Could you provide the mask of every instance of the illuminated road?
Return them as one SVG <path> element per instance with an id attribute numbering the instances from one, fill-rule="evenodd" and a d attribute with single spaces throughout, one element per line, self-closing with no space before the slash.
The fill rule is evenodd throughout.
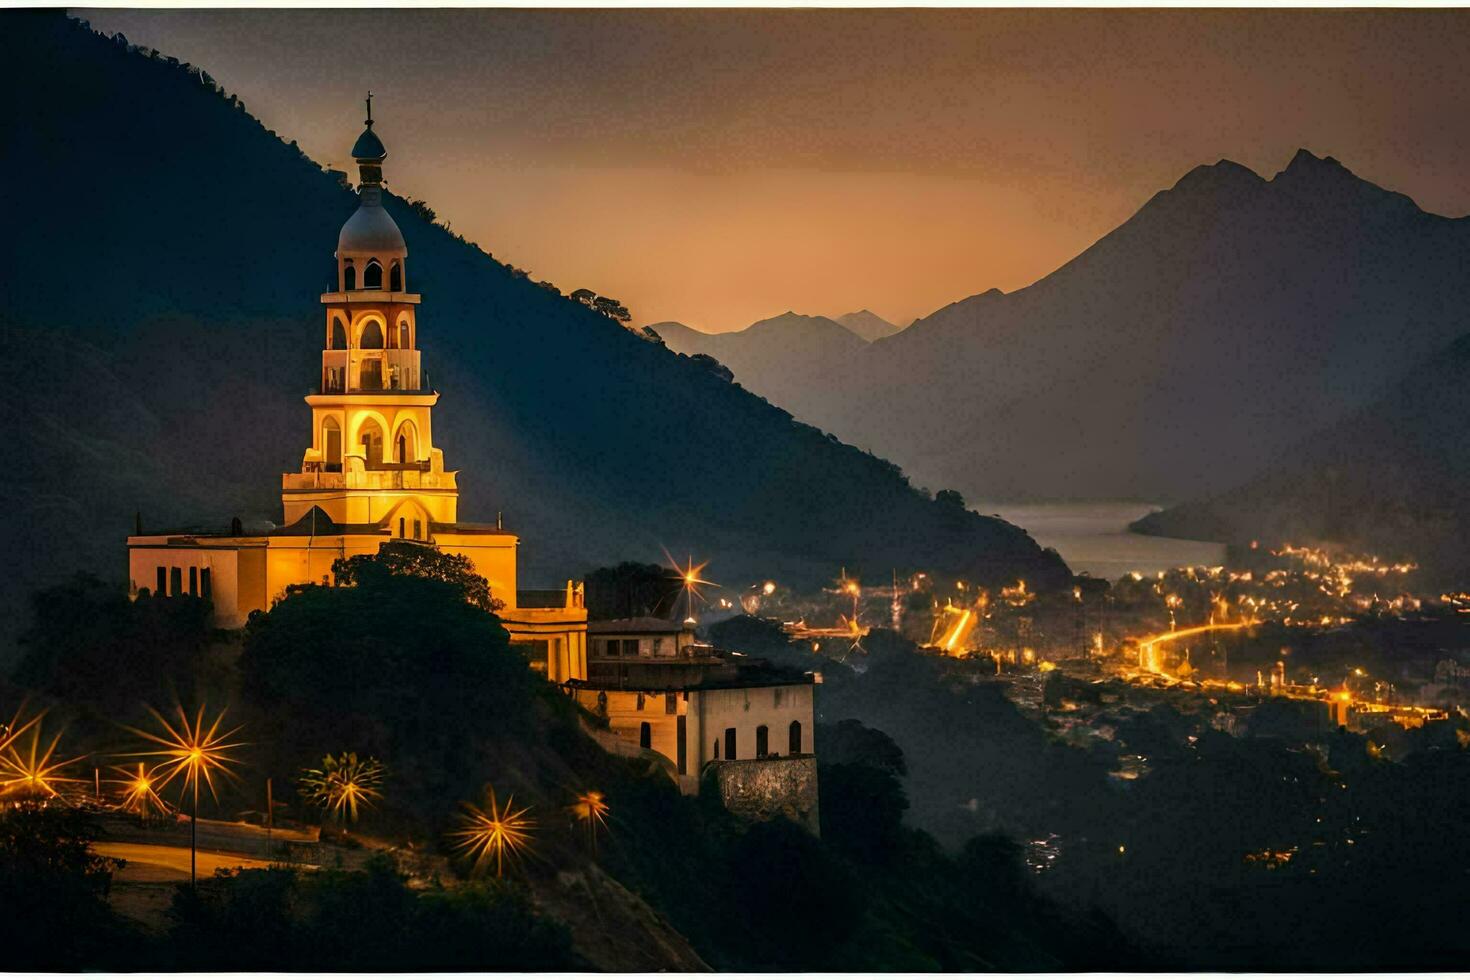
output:
<path id="1" fill-rule="evenodd" d="M 98 855 L 126 860 L 126 865 L 114 878 L 120 883 L 150 883 L 188 881 L 190 871 L 190 849 L 185 846 L 130 843 L 110 841 L 101 841 L 93 843 L 92 850 Z M 269 862 L 220 852 L 198 851 L 198 876 L 202 878 L 212 877 L 217 870 L 241 867 L 253 869 L 269 867 Z"/>

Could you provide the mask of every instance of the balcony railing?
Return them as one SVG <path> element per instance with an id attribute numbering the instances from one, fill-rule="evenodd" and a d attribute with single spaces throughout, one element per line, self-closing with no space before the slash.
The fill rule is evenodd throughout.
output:
<path id="1" fill-rule="evenodd" d="M 328 350 L 323 352 L 320 392 L 324 394 L 350 394 L 389 391 L 417 392 L 423 390 L 419 351 L 412 349 L 354 350 Z"/>

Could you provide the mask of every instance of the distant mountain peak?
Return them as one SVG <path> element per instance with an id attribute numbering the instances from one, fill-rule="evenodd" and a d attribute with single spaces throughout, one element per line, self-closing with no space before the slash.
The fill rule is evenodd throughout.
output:
<path id="1" fill-rule="evenodd" d="M 867 342 L 872 342 L 899 332 L 899 327 L 874 313 L 866 307 L 857 311 L 844 314 L 833 318 L 840 324 Z"/>
<path id="2" fill-rule="evenodd" d="M 1234 191 L 1253 191 L 1265 183 L 1265 179 L 1248 167 L 1228 159 L 1222 159 L 1214 164 L 1204 164 L 1194 167 L 1178 180 L 1172 189 L 1173 193 L 1203 193 L 1216 194 Z"/>
<path id="3" fill-rule="evenodd" d="M 1332 156 L 1318 157 L 1310 151 L 1304 148 L 1299 148 L 1282 173 L 1323 172 L 1339 172 L 1351 175 L 1350 171 Z"/>

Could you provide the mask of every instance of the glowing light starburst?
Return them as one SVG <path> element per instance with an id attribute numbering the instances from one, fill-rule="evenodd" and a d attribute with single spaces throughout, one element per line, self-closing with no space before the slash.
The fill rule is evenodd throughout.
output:
<path id="1" fill-rule="evenodd" d="M 488 793 L 487 812 L 468 803 L 462 804 L 465 811 L 461 818 L 461 828 L 448 834 L 457 851 L 473 859 L 474 872 L 478 875 L 493 856 L 496 866 L 496 877 L 503 876 L 504 862 L 507 855 L 513 859 L 529 848 L 535 823 L 526 816 L 529 812 L 528 808 L 515 809 L 512 795 L 501 807 L 492 788 Z"/>
<path id="2" fill-rule="evenodd" d="M 686 621 L 694 621 L 694 603 L 697 598 L 701 600 L 705 597 L 699 590 L 699 586 L 719 587 L 717 583 L 702 578 L 702 573 L 710 562 L 706 561 L 696 565 L 691 556 L 687 557 L 685 564 L 681 566 L 665 548 L 664 555 L 669 564 L 675 571 L 681 583 L 681 588 L 685 594 L 686 602 Z"/>
<path id="3" fill-rule="evenodd" d="M 132 813 L 145 820 L 156 814 L 162 814 L 168 811 L 169 807 L 157 793 L 155 787 L 157 783 L 156 770 L 148 770 L 143 762 L 137 762 L 136 771 L 120 766 L 113 768 L 124 777 L 113 781 L 119 784 L 122 791 L 122 808 L 127 812 Z"/>
<path id="4" fill-rule="evenodd" d="M 162 757 L 156 771 L 159 776 L 155 784 L 158 791 L 177 781 L 182 794 L 192 793 L 196 799 L 202 782 L 217 801 L 215 776 L 233 777 L 231 766 L 240 764 L 240 760 L 228 754 L 231 750 L 242 747 L 247 743 L 227 741 L 241 731 L 239 726 L 221 733 L 226 713 L 221 710 L 208 725 L 205 721 L 206 707 L 201 703 L 192 721 L 181 705 L 176 707 L 177 723 L 172 723 L 151 706 L 149 711 L 162 730 L 163 735 L 131 727 L 127 730 L 163 748 L 137 753 L 145 757 Z"/>
<path id="5" fill-rule="evenodd" d="M 377 759 L 371 758 L 360 761 L 355 753 L 344 752 L 336 758 L 329 754 L 324 757 L 322 768 L 304 770 L 298 782 L 299 793 L 309 802 L 343 822 L 344 817 L 351 822 L 357 822 L 359 806 L 370 806 L 383 797 L 378 787 L 386 775 L 386 769 Z"/>
<path id="6" fill-rule="evenodd" d="M 61 760 L 54 759 L 62 733 L 58 731 L 47 744 L 43 739 L 40 713 L 23 723 L 18 712 L 6 735 L 0 738 L 0 796 L 12 799 L 51 800 L 60 797 L 62 787 L 83 782 L 65 775 L 65 768 L 80 760 L 82 756 Z M 23 741 L 21 736 L 27 733 L 30 739 Z"/>
<path id="7" fill-rule="evenodd" d="M 569 808 L 573 815 L 584 822 L 588 826 L 589 838 L 593 852 L 595 853 L 598 827 L 606 827 L 606 818 L 610 808 L 602 792 L 593 790 L 578 795 L 575 802 Z"/>

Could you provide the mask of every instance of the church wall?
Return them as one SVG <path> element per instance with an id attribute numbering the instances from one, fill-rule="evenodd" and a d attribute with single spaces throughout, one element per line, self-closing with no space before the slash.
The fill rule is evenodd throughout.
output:
<path id="1" fill-rule="evenodd" d="M 644 693 L 614 690 L 603 691 L 582 689 L 577 691 L 576 698 L 581 705 L 593 713 L 601 712 L 601 695 L 605 695 L 609 730 L 623 742 L 632 746 L 639 746 L 642 723 L 650 725 L 650 748 L 677 766 L 678 753 L 677 734 L 678 716 L 689 714 L 689 695 L 677 692 L 670 695 L 663 692 Z M 686 765 L 695 776 L 688 789 L 684 787 L 685 779 L 680 777 L 681 789 L 687 793 L 697 789 L 697 770 Z M 669 697 L 673 699 L 673 713 L 669 711 Z"/>
<path id="2" fill-rule="evenodd" d="M 502 600 L 508 608 L 515 605 L 517 585 L 517 537 L 511 534 L 495 535 L 470 535 L 451 532 L 434 532 L 433 540 L 444 552 L 462 555 L 472 561 L 476 573 L 487 579 L 490 585 L 492 597 Z"/>
<path id="3" fill-rule="evenodd" d="M 137 543 L 129 545 L 129 569 L 130 593 L 135 595 L 142 588 L 157 592 L 157 568 L 165 568 L 166 594 L 173 594 L 171 569 L 180 569 L 180 592 L 189 593 L 190 569 L 194 570 L 195 595 L 203 595 L 202 571 L 209 569 L 209 598 L 213 605 L 215 619 L 222 627 L 233 628 L 243 624 L 250 611 L 263 599 L 264 588 L 262 572 L 265 547 L 263 539 L 251 544 L 234 544 L 212 547 L 196 544 L 169 544 L 163 538 L 156 544 Z"/>
<path id="4" fill-rule="evenodd" d="M 814 684 L 798 684 L 759 687 L 698 690 L 690 694 L 695 703 L 691 713 L 699 715 L 701 740 L 697 743 L 699 764 L 717 759 L 726 760 L 725 732 L 732 727 L 736 732 L 736 759 L 756 759 L 757 728 L 763 724 L 768 729 L 767 752 L 785 757 L 789 754 L 789 735 L 791 721 L 801 722 L 802 754 L 814 754 Z"/>

